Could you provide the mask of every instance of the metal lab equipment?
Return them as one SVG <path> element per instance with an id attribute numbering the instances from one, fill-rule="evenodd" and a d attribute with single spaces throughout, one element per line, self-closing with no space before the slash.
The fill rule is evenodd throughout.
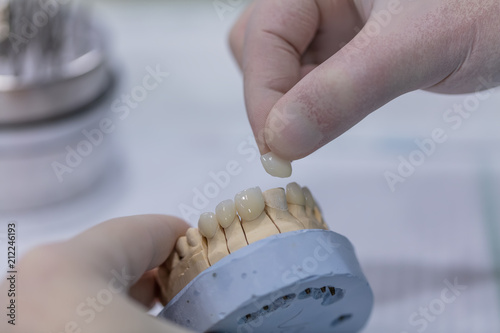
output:
<path id="1" fill-rule="evenodd" d="M 102 28 L 96 24 L 89 12 L 76 2 L 48 0 L 0 0 L 0 210 L 20 209 L 43 205 L 61 200 L 76 194 L 94 184 L 102 175 L 109 158 L 109 140 L 101 130 L 103 120 L 110 104 L 108 100 L 113 82 L 108 63 Z M 103 124 L 108 130 L 113 124 Z"/>

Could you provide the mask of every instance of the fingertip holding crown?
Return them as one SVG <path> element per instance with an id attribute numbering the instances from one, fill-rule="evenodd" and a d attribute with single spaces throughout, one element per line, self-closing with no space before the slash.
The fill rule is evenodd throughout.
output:
<path id="1" fill-rule="evenodd" d="M 310 109 L 302 103 L 288 101 L 285 105 L 280 108 L 274 107 L 268 116 L 264 130 L 266 147 L 283 159 L 290 161 L 297 160 L 307 156 L 322 146 L 325 142 L 325 132 L 328 128 L 322 128 L 317 120 L 317 116 L 312 114 Z"/>

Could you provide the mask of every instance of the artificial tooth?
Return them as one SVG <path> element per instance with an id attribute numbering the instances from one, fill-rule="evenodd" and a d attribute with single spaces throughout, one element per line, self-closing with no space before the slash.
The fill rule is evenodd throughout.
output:
<path id="1" fill-rule="evenodd" d="M 227 243 L 227 247 L 230 253 L 232 253 L 241 248 L 248 245 L 246 238 L 239 219 L 236 215 L 236 210 L 235 203 L 231 200 L 225 200 L 217 205 L 216 210 L 216 216 L 219 223 L 224 229 L 226 237 Z"/>
<path id="2" fill-rule="evenodd" d="M 227 200 L 223 201 L 217 205 L 216 210 L 216 216 L 219 223 L 223 228 L 227 228 L 228 227 L 232 224 L 235 219 L 236 215 L 236 209 L 233 200 Z"/>
<path id="3" fill-rule="evenodd" d="M 210 212 L 201 214 L 198 227 L 200 234 L 206 238 L 207 242 L 208 262 L 209 260 L 210 266 L 214 264 L 225 256 L 229 254 L 226 243 L 226 239 L 223 231 L 216 218 L 216 214 Z"/>
<path id="4" fill-rule="evenodd" d="M 305 206 L 305 197 L 301 187 L 297 184 L 297 183 L 293 182 L 289 184 L 288 184 L 286 188 L 286 198 L 288 203 L 298 205 Z"/>
<path id="5" fill-rule="evenodd" d="M 267 214 L 271 219 L 277 227 L 280 233 L 305 229 L 305 226 L 289 213 L 285 192 L 284 188 L 275 188 L 267 191 L 263 193 L 266 205 L 265 210 Z"/>
<path id="6" fill-rule="evenodd" d="M 249 244 L 272 235 L 279 233 L 279 231 L 275 225 L 265 212 L 265 206 L 264 197 L 259 187 L 248 189 L 239 193 L 235 197 L 236 208 L 240 217 L 241 217 L 242 225 L 248 244 Z"/>
<path id="7" fill-rule="evenodd" d="M 261 161 L 264 168 L 269 175 L 276 177 L 285 178 L 290 177 L 292 173 L 292 169 L 291 162 L 283 159 L 271 152 L 261 156 Z"/>
<path id="8" fill-rule="evenodd" d="M 214 213 L 208 212 L 201 214 L 201 215 L 199 219 L 198 226 L 199 231 L 202 235 L 208 239 L 213 238 L 215 235 L 219 227 L 218 222 Z"/>
<path id="9" fill-rule="evenodd" d="M 239 215 L 242 219 L 242 220 L 247 222 L 254 220 L 259 217 L 264 210 L 265 206 L 264 198 L 261 190 L 258 186 L 254 188 L 250 188 L 239 193 L 235 197 L 235 205 Z"/>

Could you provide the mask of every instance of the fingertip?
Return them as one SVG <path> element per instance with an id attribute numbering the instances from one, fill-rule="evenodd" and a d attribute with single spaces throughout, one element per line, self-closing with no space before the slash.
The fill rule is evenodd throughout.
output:
<path id="1" fill-rule="evenodd" d="M 325 137 L 316 122 L 308 117 L 307 109 L 302 103 L 294 102 L 284 104 L 279 102 L 280 106 L 276 106 L 271 110 L 266 123 L 266 144 L 273 153 L 282 158 L 291 161 L 302 158 L 310 154 L 320 147 Z"/>

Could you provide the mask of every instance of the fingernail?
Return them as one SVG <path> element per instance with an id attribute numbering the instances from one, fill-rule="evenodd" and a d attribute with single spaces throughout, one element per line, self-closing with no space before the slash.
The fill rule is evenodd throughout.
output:
<path id="1" fill-rule="evenodd" d="M 317 125 L 310 120 L 304 113 L 306 112 L 301 105 L 295 104 L 289 104 L 281 111 L 274 107 L 270 113 L 266 125 L 266 142 L 273 152 L 286 159 L 293 160 L 303 157 L 313 152 L 321 142 L 324 137 Z"/>

